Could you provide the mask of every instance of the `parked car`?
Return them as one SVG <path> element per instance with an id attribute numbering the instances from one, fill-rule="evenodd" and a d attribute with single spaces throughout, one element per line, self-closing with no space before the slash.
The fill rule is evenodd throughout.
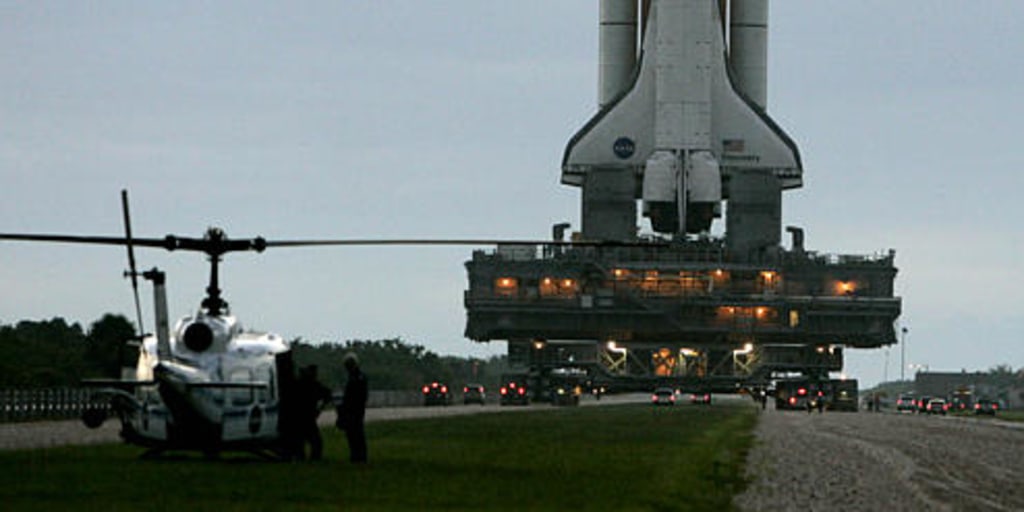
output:
<path id="1" fill-rule="evenodd" d="M 699 393 L 691 393 L 690 398 L 692 404 L 705 405 L 711 405 L 711 393 L 705 392 Z"/>
<path id="2" fill-rule="evenodd" d="M 915 412 L 917 408 L 915 400 L 913 396 L 908 394 L 902 394 L 898 396 L 896 404 L 896 408 L 897 412 Z"/>
<path id="3" fill-rule="evenodd" d="M 424 405 L 428 406 L 437 405 L 450 405 L 451 401 L 449 393 L 449 389 L 447 385 L 436 381 L 423 386 L 422 391 L 424 398 Z"/>
<path id="4" fill-rule="evenodd" d="M 928 411 L 927 407 L 932 397 L 928 396 L 923 396 L 918 398 L 916 402 L 916 412 L 921 413 L 927 413 Z"/>
<path id="5" fill-rule="evenodd" d="M 980 399 L 975 404 L 974 409 L 975 415 L 989 415 L 994 416 L 999 408 L 998 403 L 992 400 L 984 399 Z"/>
<path id="6" fill-rule="evenodd" d="M 529 405 L 529 396 L 525 380 L 509 380 L 499 389 L 500 397 L 500 405 Z"/>
<path id="7" fill-rule="evenodd" d="M 675 392 L 672 388 L 663 387 L 655 389 L 652 395 L 652 404 L 657 405 L 674 405 L 676 400 L 676 396 Z"/>
<path id="8" fill-rule="evenodd" d="M 965 412 L 973 409 L 972 403 L 969 396 L 961 396 L 954 395 L 949 405 L 950 405 L 949 410 L 952 412 Z"/>
<path id="9" fill-rule="evenodd" d="M 930 414 L 939 414 L 944 415 L 947 413 L 949 406 L 944 399 L 938 398 L 931 398 L 927 404 L 926 408 L 926 412 Z"/>
<path id="10" fill-rule="evenodd" d="M 464 404 L 477 403 L 481 405 L 485 405 L 486 398 L 484 385 L 473 383 L 469 383 L 464 386 L 463 393 Z"/>

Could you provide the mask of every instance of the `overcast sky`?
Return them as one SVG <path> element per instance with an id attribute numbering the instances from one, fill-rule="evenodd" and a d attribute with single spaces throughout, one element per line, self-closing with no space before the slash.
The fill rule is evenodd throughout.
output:
<path id="1" fill-rule="evenodd" d="M 136 236 L 201 235 L 208 225 L 220 226 L 236 238 L 461 237 L 547 238 L 554 222 L 579 223 L 579 191 L 559 185 L 559 166 L 566 141 L 596 111 L 597 0 L 301 2 L 0 2 L 0 231 L 120 235 L 119 190 L 129 188 Z M 895 249 L 907 336 L 906 362 L 938 370 L 983 370 L 1000 363 L 1024 367 L 1024 273 L 1021 268 L 1024 169 L 1019 140 L 1024 88 L 1024 3 L 1017 0 L 777 0 L 772 3 L 769 51 L 769 112 L 801 147 L 806 186 L 783 197 L 784 224 L 804 226 L 809 249 L 827 253 L 870 254 Z M 248 326 L 313 341 L 400 337 L 442 354 L 485 355 L 505 352 L 504 343 L 479 344 L 463 339 L 465 268 L 473 248 L 408 248 L 290 249 L 228 256 L 221 273 L 227 301 Z M 0 323 L 63 317 L 87 326 L 108 311 L 135 317 L 121 248 L 2 243 L 0 247 Z M 172 317 L 195 312 L 205 286 L 207 267 L 199 255 L 139 250 L 140 266 L 167 270 Z M 847 373 L 871 385 L 885 376 L 885 349 L 847 353 Z M 888 378 L 900 374 L 900 346 L 890 348 Z M 147 330 L 152 328 L 148 285 L 144 290 Z"/>

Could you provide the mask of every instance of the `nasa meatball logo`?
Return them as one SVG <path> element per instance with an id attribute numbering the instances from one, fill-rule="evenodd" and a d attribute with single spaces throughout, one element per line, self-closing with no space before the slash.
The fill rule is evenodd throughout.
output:
<path id="1" fill-rule="evenodd" d="M 620 137 L 613 143 L 613 151 L 618 158 L 623 159 L 629 159 L 635 152 L 635 144 L 633 140 L 627 137 Z"/>

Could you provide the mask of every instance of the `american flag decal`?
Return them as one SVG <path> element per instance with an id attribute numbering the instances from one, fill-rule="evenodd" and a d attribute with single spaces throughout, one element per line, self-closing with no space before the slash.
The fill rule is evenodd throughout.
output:
<path id="1" fill-rule="evenodd" d="M 723 139 L 722 144 L 723 152 L 730 153 L 740 153 L 744 152 L 745 148 L 745 141 L 742 139 Z"/>

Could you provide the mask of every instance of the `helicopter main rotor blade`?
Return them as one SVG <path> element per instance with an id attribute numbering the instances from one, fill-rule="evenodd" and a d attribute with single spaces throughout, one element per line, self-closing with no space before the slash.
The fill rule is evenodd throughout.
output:
<path id="1" fill-rule="evenodd" d="M 125 246 L 129 242 L 123 237 L 87 236 L 48 234 L 8 234 L 0 233 L 0 240 L 46 242 L 69 243 L 100 245 L 108 245 Z M 133 239 L 132 243 L 137 246 L 164 248 L 166 244 L 165 239 Z"/>
<path id="2" fill-rule="evenodd" d="M 139 334 L 141 335 L 145 332 L 141 310 L 138 288 L 138 276 L 133 247 L 128 197 L 128 193 L 126 189 L 122 189 L 122 206 L 125 231 L 127 252 L 129 263 L 129 274 L 132 285 L 138 324 Z"/>
<path id="3" fill-rule="evenodd" d="M 0 240 L 42 242 L 70 243 L 95 245 L 134 246 L 165 249 L 169 251 L 180 250 L 187 250 L 203 252 L 210 254 L 222 254 L 226 252 L 252 250 L 261 251 L 263 246 L 261 238 L 237 240 L 210 240 L 206 238 L 194 238 L 169 235 L 164 238 L 133 238 L 102 236 L 91 236 L 47 234 L 0 233 Z"/>
<path id="4" fill-rule="evenodd" d="M 660 242 L 600 241 L 581 241 L 494 239 L 352 239 L 266 240 L 261 237 L 249 239 L 229 239 L 218 230 L 211 230 L 205 238 L 180 237 L 169 235 L 162 239 L 85 236 L 46 234 L 0 234 L 0 240 L 77 243 L 84 244 L 133 246 L 161 248 L 171 251 L 184 250 L 203 252 L 213 257 L 217 257 L 228 252 L 251 251 L 261 252 L 268 248 L 302 247 L 311 246 L 395 246 L 399 245 L 420 246 L 542 245 L 555 246 L 600 247 L 649 247 L 665 244 Z"/>
<path id="5" fill-rule="evenodd" d="M 336 240 L 267 240 L 263 242 L 266 248 L 283 247 L 328 246 L 376 246 L 399 245 L 422 246 L 426 245 L 443 246 L 505 245 L 591 246 L 614 247 L 637 246 L 650 246 L 659 244 L 647 242 L 601 241 L 574 241 L 510 239 L 338 239 Z"/>

